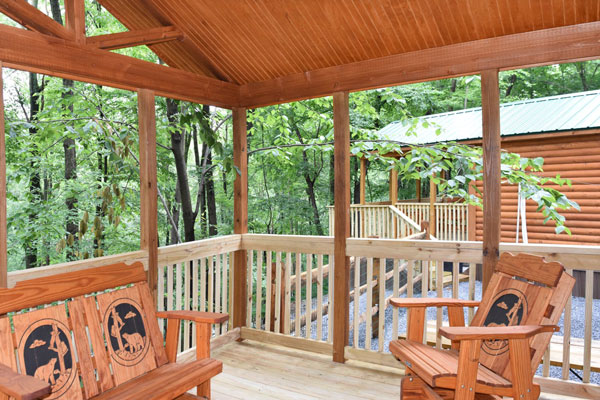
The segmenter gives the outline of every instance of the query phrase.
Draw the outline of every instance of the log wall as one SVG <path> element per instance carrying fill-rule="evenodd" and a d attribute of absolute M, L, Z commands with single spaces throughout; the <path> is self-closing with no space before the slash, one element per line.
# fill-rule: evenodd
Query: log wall
<path fill-rule="evenodd" d="M 503 138 L 502 149 L 519 154 L 524 157 L 544 157 L 544 171 L 541 176 L 559 176 L 572 180 L 572 187 L 549 186 L 561 191 L 580 205 L 581 211 L 572 209 L 561 212 L 566 218 L 566 225 L 573 232 L 571 236 L 564 234 L 556 235 L 554 222 L 543 223 L 544 218 L 542 214 L 536 211 L 538 205 L 532 200 L 527 201 L 527 227 L 529 243 L 551 243 L 593 245 L 600 245 L 600 131 L 588 131 L 589 133 L 574 132 L 552 135 L 529 135 L 522 138 Z M 501 242 L 515 242 L 517 214 L 517 186 L 504 184 L 501 190 Z M 483 237 L 483 213 L 480 207 L 475 210 L 476 240 L 480 241 Z"/>

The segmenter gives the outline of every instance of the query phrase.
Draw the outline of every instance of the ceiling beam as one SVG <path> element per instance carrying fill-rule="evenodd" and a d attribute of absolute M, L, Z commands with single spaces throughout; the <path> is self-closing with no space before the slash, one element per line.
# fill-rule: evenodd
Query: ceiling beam
<path fill-rule="evenodd" d="M 88 37 L 85 43 L 97 48 L 108 50 L 112 50 L 143 45 L 147 45 L 182 39 L 183 35 L 178 29 L 172 26 L 161 27 L 110 34 Z"/>
<path fill-rule="evenodd" d="M 75 36 L 74 33 L 52 19 L 24 0 L 0 0 L 0 12 L 26 28 L 34 31 L 68 40 L 73 40 Z"/>
<path fill-rule="evenodd" d="M 229 108 L 237 106 L 239 102 L 239 86 L 188 72 L 89 47 L 42 34 L 0 24 L 0 61 L 4 61 L 4 66 L 75 80 L 130 90 L 147 89 L 155 91 L 157 95 L 203 104 L 207 104 Z"/>
<path fill-rule="evenodd" d="M 488 69 L 496 69 L 505 70 L 591 59 L 600 57 L 600 21 L 583 24 L 504 36 L 412 52 L 300 73 L 262 82 L 249 83 L 241 86 L 241 106 L 251 108 L 274 104 L 330 95 L 337 91 L 355 91 L 476 74 Z"/>

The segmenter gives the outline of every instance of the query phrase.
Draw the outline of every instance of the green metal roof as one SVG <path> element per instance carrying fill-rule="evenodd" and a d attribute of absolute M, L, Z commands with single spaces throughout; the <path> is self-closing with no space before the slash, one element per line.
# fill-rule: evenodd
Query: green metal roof
<path fill-rule="evenodd" d="M 600 90 L 592 91 L 507 103 L 500 106 L 501 128 L 501 136 L 519 135 L 588 129 L 600 127 Z M 409 144 L 424 144 L 451 141 L 459 141 L 473 139 L 480 139 L 482 135 L 481 107 L 419 117 L 415 135 L 406 135 L 413 121 L 396 121 L 386 126 L 378 132 L 378 136 L 383 139 L 395 140 Z M 423 121 L 429 123 L 428 127 L 421 126 Z M 438 136 L 437 130 L 442 130 Z"/>

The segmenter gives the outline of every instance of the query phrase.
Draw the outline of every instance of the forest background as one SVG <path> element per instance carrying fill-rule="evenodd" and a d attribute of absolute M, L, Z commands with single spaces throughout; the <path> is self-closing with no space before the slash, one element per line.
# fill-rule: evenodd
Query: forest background
<path fill-rule="evenodd" d="M 4 87 L 6 130 L 9 271 L 130 251 L 139 250 L 139 186 L 137 112 L 136 93 L 13 70 L 4 69 Z M 249 231 L 257 233 L 306 235 L 328 235 L 327 206 L 333 204 L 333 118 L 331 97 L 248 110 Z M 159 198 L 158 225 L 160 246 L 233 233 L 233 180 L 237 171 L 232 161 L 231 112 L 227 110 L 157 97 L 157 154 Z M 364 152 L 364 141 L 391 122 L 432 114 L 481 106 L 481 93 L 479 76 L 472 76 L 355 93 L 350 94 L 351 132 L 355 153 Z M 577 63 L 501 72 L 500 77 L 501 103 L 600 88 L 599 60 Z M 86 0 L 87 35 L 114 33 L 127 30 L 94 0 Z M 373 159 L 368 167 L 366 202 L 387 200 L 389 162 Z M 33 5 L 62 24 L 64 20 L 63 0 L 29 0 Z M 117 51 L 155 63 L 162 62 L 146 46 Z M 415 198 L 414 179 L 401 175 L 399 179 L 399 198 Z M 351 157 L 352 200 L 359 203 L 359 163 L 356 157 Z M 428 184 L 424 178 L 422 195 L 427 196 Z M 0 23 L 16 24 L 0 15 Z"/>

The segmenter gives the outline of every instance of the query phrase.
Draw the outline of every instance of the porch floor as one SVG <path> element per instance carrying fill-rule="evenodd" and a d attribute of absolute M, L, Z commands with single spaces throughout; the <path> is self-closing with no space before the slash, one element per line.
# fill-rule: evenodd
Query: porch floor
<path fill-rule="evenodd" d="M 332 363 L 330 356 L 247 340 L 240 343 L 236 342 L 228 344 L 214 351 L 211 357 L 224 361 L 223 373 L 212 379 L 212 392 L 214 400 L 236 399 L 277 399 L 281 400 L 312 399 L 360 399 L 395 400 L 399 399 L 401 373 L 392 368 L 355 361 L 349 361 L 345 364 Z M 563 396 L 544 394 L 539 399 L 550 400 L 567 399 Z"/>

